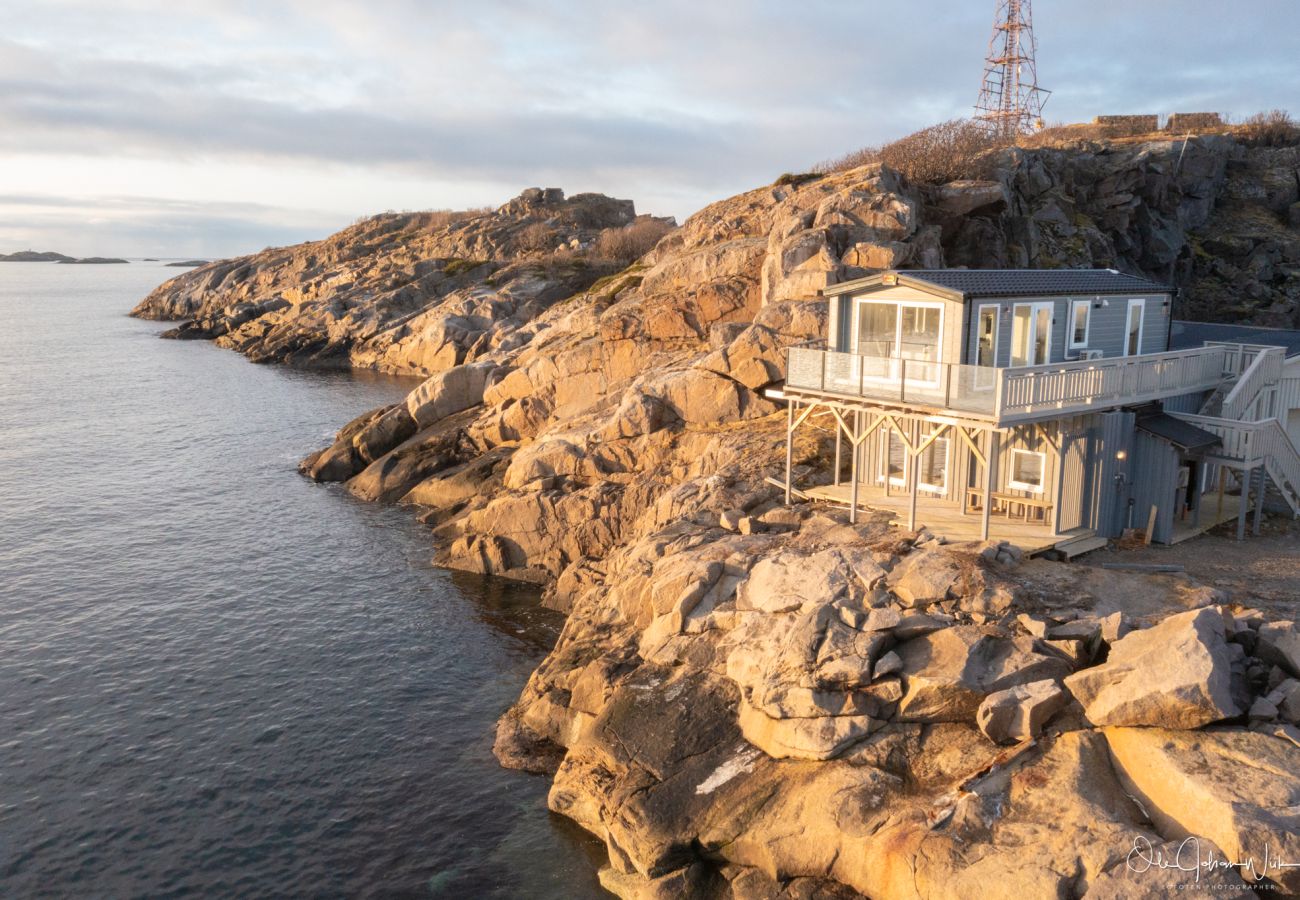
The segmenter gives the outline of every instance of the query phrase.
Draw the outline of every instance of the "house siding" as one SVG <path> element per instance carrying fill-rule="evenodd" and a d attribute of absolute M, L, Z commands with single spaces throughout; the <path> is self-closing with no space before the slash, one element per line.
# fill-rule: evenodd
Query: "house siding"
<path fill-rule="evenodd" d="M 1107 357 L 1124 356 L 1128 303 L 1129 299 L 1142 299 L 1145 303 L 1145 316 L 1141 346 L 1141 353 L 1159 353 L 1167 350 L 1170 307 L 1168 295 L 1155 294 L 1129 297 L 1121 295 L 1102 297 L 1034 297 L 987 299 L 974 299 L 968 302 L 963 362 L 973 364 L 977 357 L 979 307 L 993 304 L 999 307 L 997 353 L 997 366 L 1010 366 L 1014 305 L 1025 303 L 1051 302 L 1053 308 L 1051 334 L 1050 363 L 1059 363 L 1080 358 L 1083 349 L 1069 349 L 1068 344 L 1071 305 L 1073 300 L 1089 300 L 1092 305 L 1087 349 L 1101 349 Z M 1097 303 L 1105 304 L 1098 309 Z"/>

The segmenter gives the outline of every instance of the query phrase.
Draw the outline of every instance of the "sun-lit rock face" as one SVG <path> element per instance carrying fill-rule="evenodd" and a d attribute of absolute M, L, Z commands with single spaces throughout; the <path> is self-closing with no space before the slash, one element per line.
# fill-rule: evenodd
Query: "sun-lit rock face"
<path fill-rule="evenodd" d="M 1191 277 L 1203 266 L 1194 243 L 1237 220 L 1220 198 L 1273 210 L 1291 197 L 1281 180 L 1250 201 L 1238 174 L 1286 163 L 1223 139 L 1177 144 L 1005 152 L 986 180 L 915 186 L 879 165 L 770 185 L 705 207 L 630 265 L 595 270 L 553 250 L 632 221 L 622 201 L 530 191 L 493 213 L 423 233 L 410 217 L 379 217 L 323 242 L 200 269 L 158 289 L 139 314 L 196 317 L 184 334 L 211 334 L 256 358 L 370 366 L 428 376 L 404 402 L 360 416 L 302 466 L 316 480 L 344 482 L 360 498 L 411 503 L 431 529 L 437 562 L 536 582 L 570 618 L 558 642 L 499 725 L 494 749 L 504 764 L 553 774 L 550 806 L 604 840 L 610 855 L 601 882 L 622 897 L 1011 897 L 1165 896 L 1168 880 L 1137 881 L 1123 860 L 1135 842 L 1159 848 L 1191 832 L 1224 849 L 1245 847 L 1286 806 L 1289 781 L 1254 795 L 1219 791 L 1243 780 L 1246 755 L 1282 772 L 1300 771 L 1294 626 L 1228 612 L 1217 592 L 1172 579 L 1024 561 L 1010 545 L 946 545 L 928 533 L 904 533 L 876 514 L 855 525 L 802 503 L 788 509 L 769 480 L 785 468 L 785 415 L 763 392 L 782 379 L 786 347 L 825 336 L 826 306 L 815 291 L 882 266 L 1111 265 L 1160 277 Z M 832 431 L 801 428 L 793 447 L 795 469 L 830 458 Z M 1287 242 L 1270 231 L 1270 304 L 1288 303 Z M 1119 583 L 1141 600 L 1141 614 L 1115 601 Z M 1177 772 L 1177 792 L 1150 773 Z"/>

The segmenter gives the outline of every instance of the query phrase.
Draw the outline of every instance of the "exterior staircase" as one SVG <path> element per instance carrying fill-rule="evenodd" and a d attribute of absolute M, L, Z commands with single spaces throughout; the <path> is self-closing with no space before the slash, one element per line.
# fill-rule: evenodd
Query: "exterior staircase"
<path fill-rule="evenodd" d="M 1219 436 L 1223 448 L 1212 455 L 1235 467 L 1250 469 L 1262 466 L 1277 493 L 1296 517 L 1300 517 L 1300 454 L 1280 421 L 1272 416 L 1277 386 L 1281 377 L 1284 361 L 1283 348 L 1246 345 L 1236 345 L 1236 353 L 1229 356 L 1229 368 L 1236 376 L 1226 380 L 1207 397 L 1198 415 L 1177 415 L 1181 419 Z"/>

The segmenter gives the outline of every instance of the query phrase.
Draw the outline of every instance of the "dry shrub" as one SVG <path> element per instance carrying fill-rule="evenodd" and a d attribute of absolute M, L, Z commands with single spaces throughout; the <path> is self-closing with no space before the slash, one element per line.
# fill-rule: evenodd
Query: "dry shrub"
<path fill-rule="evenodd" d="M 643 216 L 626 226 L 601 230 L 595 242 L 592 253 L 599 259 L 625 263 L 631 263 L 651 250 L 665 235 L 674 230 L 674 226 L 668 222 L 648 216 Z"/>
<path fill-rule="evenodd" d="M 1250 115 L 1242 122 L 1241 131 L 1246 138 L 1261 146 L 1284 146 L 1300 141 L 1300 126 L 1285 110 L 1275 109 Z"/>
<path fill-rule="evenodd" d="M 980 177 L 988 173 L 985 152 L 1013 144 L 1014 140 L 994 133 L 983 123 L 969 119 L 954 119 L 923 129 L 879 148 L 865 148 L 823 165 L 819 169 L 830 172 L 874 162 L 883 163 L 915 182 L 938 184 L 960 179 Z"/>
<path fill-rule="evenodd" d="M 424 227 L 434 229 L 442 227 L 482 215 L 493 212 L 494 207 L 478 207 L 461 210 L 443 209 L 427 210 L 419 213 L 419 224 Z"/>
<path fill-rule="evenodd" d="M 547 252 L 552 250 L 558 242 L 558 233 L 550 226 L 544 223 L 539 222 L 526 225 L 520 232 L 518 238 L 518 245 L 521 250 L 527 252 Z"/>

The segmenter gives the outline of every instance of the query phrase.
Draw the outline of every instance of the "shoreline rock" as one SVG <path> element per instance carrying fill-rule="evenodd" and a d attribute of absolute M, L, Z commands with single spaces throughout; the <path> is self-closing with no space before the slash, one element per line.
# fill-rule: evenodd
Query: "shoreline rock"
<path fill-rule="evenodd" d="M 498 724 L 494 751 L 501 763 L 553 775 L 550 807 L 604 840 L 610 857 L 601 882 L 624 896 L 746 896 L 742 891 L 826 890 L 831 896 L 922 897 L 1079 896 L 1131 884 L 1117 867 L 1136 840 L 1165 847 L 1183 827 L 1230 852 L 1254 839 L 1269 809 L 1194 817 L 1149 784 L 1143 766 L 1165 754 L 1192 797 L 1232 777 L 1241 748 L 1300 772 L 1300 749 L 1288 736 L 1300 701 L 1290 686 L 1291 625 L 1232 615 L 1215 591 L 1157 576 L 1127 575 L 1143 592 L 1143 612 L 1110 606 L 1116 573 L 1075 571 L 1071 596 L 1047 597 L 1029 587 L 1052 563 L 1023 559 L 1007 545 L 946 545 L 870 514 L 857 524 L 804 503 L 787 510 L 767 478 L 784 471 L 784 419 L 762 392 L 782 378 L 784 348 L 825 334 L 825 302 L 799 299 L 888 257 L 891 265 L 954 265 L 987 257 L 1011 264 L 1099 264 L 1139 271 L 1181 264 L 1166 251 L 1221 214 L 1212 201 L 1239 169 L 1266 163 L 1231 141 L 1191 141 L 1176 177 L 1173 145 L 1009 153 L 993 185 L 916 186 L 878 165 L 760 189 L 703 209 L 630 266 L 608 273 L 540 270 L 512 241 L 529 223 L 581 232 L 587 206 L 602 224 L 633 213 L 616 201 L 527 193 L 494 213 L 433 235 L 404 235 L 414 219 L 379 216 L 331 242 L 205 266 L 168 283 L 138 308 L 137 315 L 194 317 L 177 335 L 211 336 L 259 361 L 403 368 L 430 376 L 404 402 L 359 416 L 301 465 L 305 474 L 373 500 L 410 503 L 429 526 L 437 563 L 544 583 L 544 602 L 569 616 L 559 640 Z M 830 456 L 833 432 L 802 429 L 793 450 L 797 473 Z M 1138 737 L 1164 725 L 1174 749 L 1150 749 Z M 412 242 L 435 256 L 404 255 Z"/>

